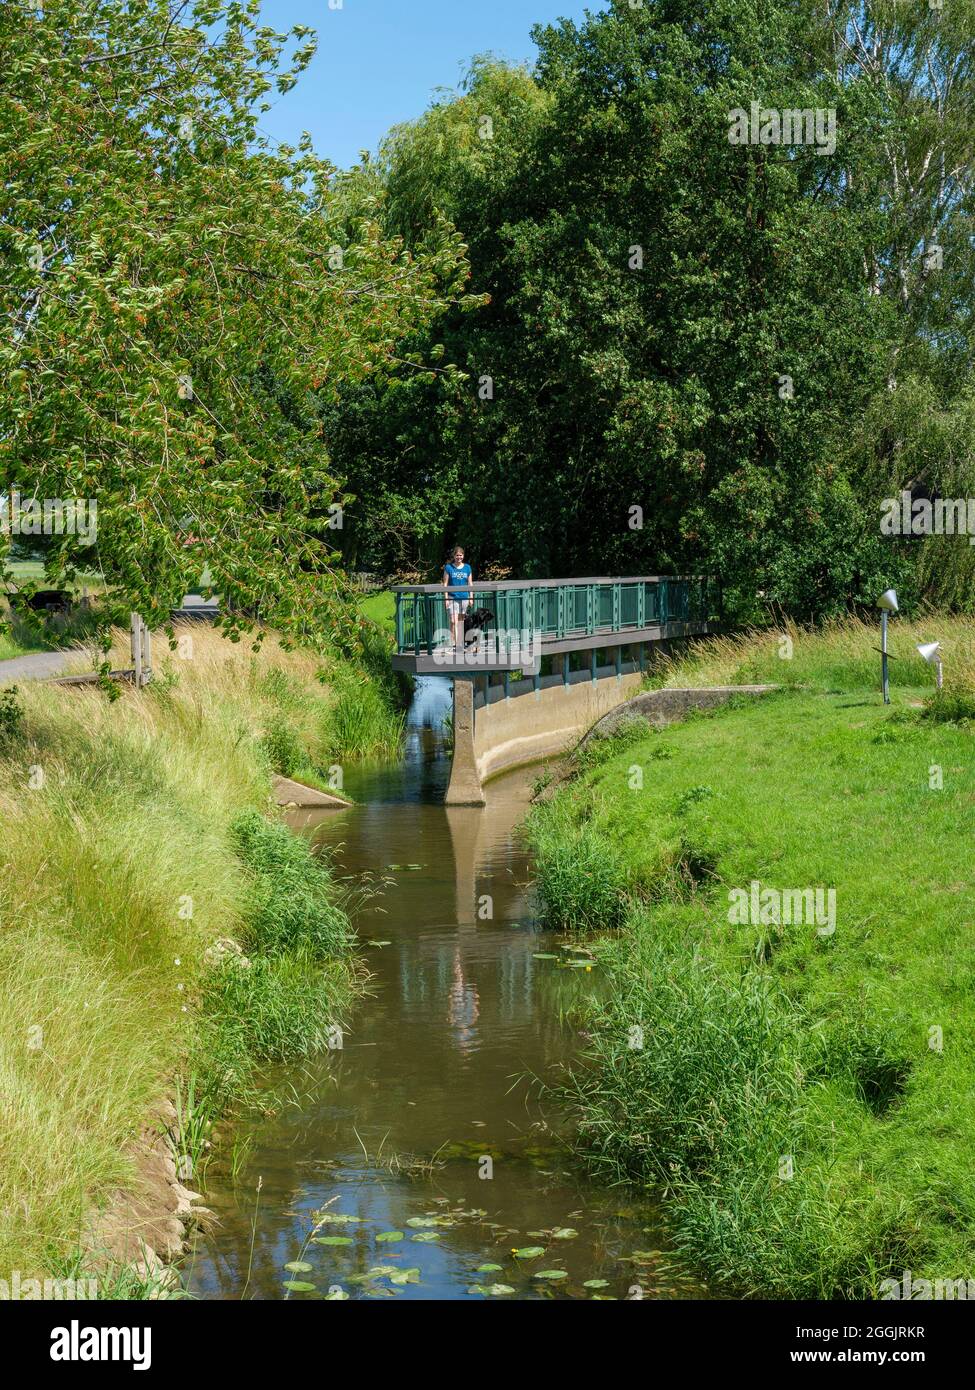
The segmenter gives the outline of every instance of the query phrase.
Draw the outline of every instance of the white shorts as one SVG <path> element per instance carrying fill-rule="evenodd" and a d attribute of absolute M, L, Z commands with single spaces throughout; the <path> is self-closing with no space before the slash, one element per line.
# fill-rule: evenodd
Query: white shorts
<path fill-rule="evenodd" d="M 462 616 L 471 606 L 472 600 L 457 600 L 448 598 L 446 601 L 447 607 L 447 613 L 450 618 L 456 618 Z"/>

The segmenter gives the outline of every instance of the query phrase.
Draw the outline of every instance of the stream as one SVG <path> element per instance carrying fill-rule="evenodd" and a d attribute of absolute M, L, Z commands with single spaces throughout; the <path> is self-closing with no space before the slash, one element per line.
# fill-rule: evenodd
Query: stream
<path fill-rule="evenodd" d="M 485 809 L 443 806 L 450 765 L 440 727 L 450 704 L 447 680 L 420 677 L 409 716 L 404 757 L 397 765 L 357 769 L 346 780 L 356 805 L 347 811 L 293 817 L 292 826 L 331 856 L 336 874 L 368 890 L 355 921 L 371 977 L 366 994 L 357 1000 L 338 1049 L 266 1075 L 267 1090 L 292 1102 L 238 1123 L 206 1173 L 206 1201 L 219 1218 L 215 1230 L 199 1238 L 185 1275 L 190 1294 L 207 1299 L 489 1299 L 694 1298 L 702 1292 L 667 1248 L 657 1209 L 640 1192 L 590 1182 L 567 1147 L 565 1123 L 552 1099 L 540 1101 L 531 1076 L 555 1079 L 581 1043 L 571 1013 L 580 996 L 600 988 L 599 969 L 571 968 L 561 938 L 541 931 L 534 914 L 529 857 L 516 836 L 538 768 L 518 770 L 489 783 Z"/>

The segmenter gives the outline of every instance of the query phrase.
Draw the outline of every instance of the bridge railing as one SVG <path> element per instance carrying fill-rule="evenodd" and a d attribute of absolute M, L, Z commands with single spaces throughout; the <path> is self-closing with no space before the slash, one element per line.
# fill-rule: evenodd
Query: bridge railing
<path fill-rule="evenodd" d="M 602 578 L 474 583 L 467 588 L 473 593 L 472 609 L 487 608 L 495 615 L 491 631 L 497 634 L 499 651 L 508 647 L 508 634 L 517 634 L 518 645 L 567 641 L 574 637 L 623 634 L 670 623 L 706 623 L 714 614 L 717 593 L 714 582 L 705 577 L 654 577 Z M 396 638 L 399 654 L 429 655 L 450 638 L 443 584 L 396 587 Z"/>

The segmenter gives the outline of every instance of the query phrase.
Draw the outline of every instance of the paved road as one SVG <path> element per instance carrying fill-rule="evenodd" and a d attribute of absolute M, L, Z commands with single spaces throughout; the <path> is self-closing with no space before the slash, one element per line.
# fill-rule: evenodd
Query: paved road
<path fill-rule="evenodd" d="M 60 673 L 71 660 L 77 657 L 77 652 L 65 651 L 31 653 L 0 662 L 0 686 L 17 680 L 50 678 Z"/>
<path fill-rule="evenodd" d="M 78 656 L 78 651 L 54 651 L 27 654 L 23 656 L 0 661 L 0 687 L 18 680 L 51 678 L 61 673 L 69 663 Z M 210 600 L 206 600 L 197 595 L 187 595 L 181 608 L 173 611 L 172 616 L 174 620 L 181 618 L 215 618 L 219 612 L 219 605 Z"/>

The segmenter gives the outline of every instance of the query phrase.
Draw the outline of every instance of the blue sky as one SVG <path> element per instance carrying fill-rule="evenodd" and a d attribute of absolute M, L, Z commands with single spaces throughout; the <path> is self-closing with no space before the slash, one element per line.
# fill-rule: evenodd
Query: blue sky
<path fill-rule="evenodd" d="M 529 37 L 532 25 L 565 17 L 580 21 L 586 8 L 597 13 L 606 8 L 605 0 L 443 0 L 342 0 L 342 9 L 329 9 L 329 0 L 263 0 L 262 21 L 281 31 L 302 23 L 318 31 L 319 53 L 294 90 L 282 97 L 268 95 L 275 105 L 261 120 L 261 129 L 277 140 L 294 142 L 304 128 L 310 132 L 317 152 L 344 168 L 357 161 L 360 148 L 373 151 L 390 125 L 421 115 L 437 87 L 455 87 L 470 56 L 488 51 L 511 60 L 533 60 L 537 53 Z"/>

